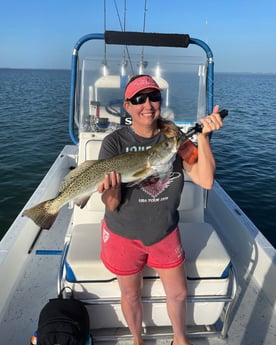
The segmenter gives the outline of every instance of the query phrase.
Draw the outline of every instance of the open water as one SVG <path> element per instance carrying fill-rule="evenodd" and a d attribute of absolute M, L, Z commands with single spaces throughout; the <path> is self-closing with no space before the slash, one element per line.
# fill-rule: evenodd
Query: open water
<path fill-rule="evenodd" d="M 61 70 L 16 70 L 0 69 L 0 189 L 1 193 L 0 204 L 0 238 L 4 235 L 15 218 L 21 210 L 58 154 L 65 144 L 71 144 L 68 131 L 70 72 Z M 225 119 L 223 129 L 213 135 L 212 143 L 217 162 L 217 180 L 235 201 L 276 248 L 276 152 L 275 148 L 276 112 L 276 74 L 229 74 L 217 73 L 215 77 L 215 101 L 223 107 L 229 110 L 229 116 Z"/>

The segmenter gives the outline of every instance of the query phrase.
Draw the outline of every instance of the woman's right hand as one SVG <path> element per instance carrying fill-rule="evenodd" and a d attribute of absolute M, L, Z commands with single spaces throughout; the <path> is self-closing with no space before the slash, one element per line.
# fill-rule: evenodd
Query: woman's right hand
<path fill-rule="evenodd" d="M 105 175 L 104 179 L 100 184 L 99 182 L 98 189 L 97 187 L 98 192 L 102 194 L 102 200 L 106 206 L 110 211 L 115 211 L 115 209 L 119 206 L 121 199 L 121 178 L 120 174 L 113 171 Z"/>
<path fill-rule="evenodd" d="M 121 183 L 121 179 L 120 174 L 113 171 L 105 175 L 104 180 L 100 183 L 99 184 L 97 189 L 99 193 L 102 193 L 106 191 L 107 190 L 118 188 L 119 188 Z"/>

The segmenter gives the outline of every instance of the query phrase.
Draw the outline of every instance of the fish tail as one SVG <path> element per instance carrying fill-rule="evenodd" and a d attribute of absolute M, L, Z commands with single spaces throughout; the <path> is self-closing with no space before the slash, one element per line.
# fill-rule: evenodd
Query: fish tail
<path fill-rule="evenodd" d="M 54 222 L 60 210 L 60 208 L 56 208 L 52 207 L 53 202 L 54 198 L 50 200 L 42 202 L 31 208 L 27 209 L 23 212 L 23 216 L 26 216 L 32 219 L 40 228 L 45 229 L 50 229 Z"/>

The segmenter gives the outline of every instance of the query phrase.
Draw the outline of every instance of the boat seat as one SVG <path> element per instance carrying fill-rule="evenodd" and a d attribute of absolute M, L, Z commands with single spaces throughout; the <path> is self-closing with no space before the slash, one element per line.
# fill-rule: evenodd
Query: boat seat
<path fill-rule="evenodd" d="M 188 279 L 203 279 L 212 278 L 217 279 L 227 277 L 230 262 L 230 258 L 212 226 L 207 223 L 179 223 L 181 238 L 186 255 L 186 271 Z M 76 226 L 73 231 L 72 237 L 66 261 L 67 269 L 67 276 L 68 280 L 73 282 L 88 281 L 108 281 L 114 278 L 114 275 L 108 271 L 102 263 L 100 256 L 101 239 L 100 238 L 100 224 L 86 224 Z M 145 275 L 156 276 L 154 270 L 148 268 Z"/>
<path fill-rule="evenodd" d="M 188 281 L 188 292 L 189 296 L 212 296 L 225 295 L 227 291 L 229 283 L 229 278 L 230 258 L 214 229 L 210 224 L 204 223 L 179 223 L 182 242 L 186 253 L 186 269 Z M 62 284 L 73 288 L 77 297 L 82 300 L 120 299 L 120 293 L 116 277 L 109 271 L 105 267 L 100 258 L 100 249 L 101 245 L 100 232 L 100 224 L 83 224 L 75 226 L 73 231 L 70 244 L 65 260 L 65 280 Z M 202 302 L 189 307 L 189 311 L 187 317 L 189 324 L 212 324 L 216 322 L 220 315 L 224 305 L 223 302 L 212 303 Z M 152 298 L 165 297 L 165 295 L 161 281 L 154 270 L 146 266 L 144 272 L 144 280 L 142 294 L 143 298 Z M 157 304 L 152 310 L 154 322 L 160 325 L 166 325 L 171 323 L 164 315 L 165 303 L 163 305 Z M 93 328 L 109 327 L 103 319 L 96 319 L 93 324 Z M 120 308 L 116 304 L 113 309 L 120 314 Z M 99 305 L 94 307 L 94 314 L 96 308 L 98 313 L 101 313 Z M 122 314 L 119 318 L 120 322 L 124 322 Z M 149 320 L 148 323 L 153 322 Z"/>
<path fill-rule="evenodd" d="M 183 191 L 181 194 L 181 198 L 180 203 L 178 209 L 180 222 L 189 223 L 204 223 L 204 191 L 201 187 L 197 185 L 190 179 L 185 172 L 184 177 L 185 181 Z"/>

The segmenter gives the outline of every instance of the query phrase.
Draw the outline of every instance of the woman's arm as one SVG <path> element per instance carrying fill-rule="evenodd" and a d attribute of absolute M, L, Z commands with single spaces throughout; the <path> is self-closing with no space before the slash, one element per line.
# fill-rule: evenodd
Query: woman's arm
<path fill-rule="evenodd" d="M 221 128 L 223 124 L 220 116 L 218 112 L 219 110 L 219 106 L 214 106 L 213 113 L 202 119 L 201 122 L 203 124 L 203 128 L 202 132 L 198 136 L 198 158 L 197 162 L 191 165 L 183 160 L 183 167 L 187 173 L 195 183 L 206 189 L 211 189 L 213 185 L 216 166 L 215 160 L 213 155 L 212 150 L 210 145 L 209 134 L 210 133 Z"/>

